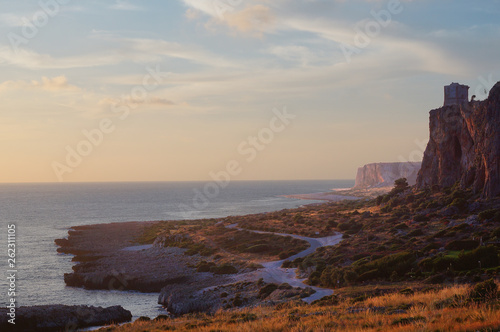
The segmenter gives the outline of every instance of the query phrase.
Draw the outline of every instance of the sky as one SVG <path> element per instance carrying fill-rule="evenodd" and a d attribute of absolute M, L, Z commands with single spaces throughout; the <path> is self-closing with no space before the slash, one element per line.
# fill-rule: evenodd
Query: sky
<path fill-rule="evenodd" d="M 420 161 L 428 139 L 428 112 L 443 104 L 443 86 L 455 82 L 470 85 L 469 92 L 481 100 L 500 77 L 500 0 L 459 1 L 393 0 L 158 0 L 144 1 L 122 0 L 63 0 L 13 1 L 0 0 L 0 182 L 193 181 L 328 179 L 354 179 L 358 167 L 371 162 Z"/>

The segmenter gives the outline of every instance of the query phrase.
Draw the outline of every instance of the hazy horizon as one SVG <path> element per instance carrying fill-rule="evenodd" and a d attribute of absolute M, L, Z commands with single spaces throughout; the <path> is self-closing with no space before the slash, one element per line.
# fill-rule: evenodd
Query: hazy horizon
<path fill-rule="evenodd" d="M 62 181 L 64 182 L 57 181 L 35 182 L 0 182 L 0 186 L 2 184 L 82 184 L 115 183 L 192 183 L 203 183 L 211 179 L 204 179 L 202 180 L 183 180 L 151 181 L 72 181 Z M 355 181 L 354 176 L 353 178 L 337 179 L 293 179 L 271 180 L 262 180 L 258 179 L 252 180 L 230 180 L 235 183 L 242 182 L 274 182 L 272 181 L 281 182 L 295 182 L 322 181 Z"/>
<path fill-rule="evenodd" d="M 309 0 L 186 0 L 141 2 L 136 0 L 90 1 L 47 0 L 39 2 L 2 3 L 0 18 L 0 96 L 2 103 L 0 114 L 0 183 L 105 182 L 136 182 L 207 181 L 219 178 L 241 181 L 355 179 L 357 167 L 376 162 L 420 161 L 428 139 L 428 112 L 443 105 L 443 86 L 455 82 L 470 85 L 469 98 L 484 99 L 493 83 L 500 80 L 500 47 L 496 46 L 500 30 L 500 1 L 458 1 L 448 2 L 379 0 L 333 1 Z"/>

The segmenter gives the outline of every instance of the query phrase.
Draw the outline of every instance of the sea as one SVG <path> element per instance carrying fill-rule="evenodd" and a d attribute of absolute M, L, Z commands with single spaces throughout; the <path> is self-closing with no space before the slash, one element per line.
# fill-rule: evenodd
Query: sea
<path fill-rule="evenodd" d="M 0 184 L 0 250 L 2 259 L 0 265 L 4 275 L 0 282 L 1 305 L 6 306 L 11 298 L 15 299 L 17 307 L 52 304 L 107 306 L 119 305 L 132 312 L 134 318 L 145 316 L 152 318 L 165 313 L 164 308 L 157 304 L 158 294 L 126 291 L 88 290 L 65 286 L 63 275 L 72 271 L 72 255 L 56 253 L 57 247 L 54 243 L 55 239 L 67 237 L 69 230 L 72 226 L 117 222 L 214 218 L 282 210 L 320 202 L 287 198 L 282 195 L 318 193 L 337 188 L 348 188 L 354 186 L 354 180 L 315 180 L 311 181 L 234 181 L 223 187 L 213 182 L 134 182 L 112 183 L 49 183 L 27 184 Z M 8 267 L 8 226 L 15 224 L 15 267 Z M 8 270 L 15 269 L 15 296 L 8 296 L 9 289 Z"/>

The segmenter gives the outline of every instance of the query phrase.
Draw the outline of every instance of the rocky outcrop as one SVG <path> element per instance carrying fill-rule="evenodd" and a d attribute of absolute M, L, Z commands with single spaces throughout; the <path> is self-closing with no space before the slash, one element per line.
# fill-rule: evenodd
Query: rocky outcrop
<path fill-rule="evenodd" d="M 424 156 L 421 169 L 417 179 L 417 188 L 431 187 L 435 186 L 441 188 L 453 186 L 458 180 L 462 188 L 472 188 L 474 193 L 480 194 L 482 198 L 492 198 L 500 194 L 500 81 L 491 90 L 486 100 L 441 107 L 430 112 L 430 138 Z"/>
<path fill-rule="evenodd" d="M 298 301 L 310 296 L 316 292 L 313 288 L 309 287 L 301 288 L 297 287 L 293 287 L 287 283 L 278 284 L 252 281 L 243 281 L 229 284 L 225 284 L 207 288 L 193 292 L 191 287 L 186 293 L 184 288 L 169 286 L 165 287 L 159 297 L 159 303 L 166 307 L 169 313 L 176 316 L 197 312 L 202 312 L 213 314 L 222 309 L 232 309 L 246 307 L 252 307 L 264 304 L 278 304 L 294 300 Z"/>
<path fill-rule="evenodd" d="M 363 188 L 386 187 L 393 187 L 395 179 L 406 178 L 410 186 L 411 185 L 415 185 L 418 172 L 421 166 L 421 162 L 394 162 L 392 163 L 373 163 L 365 165 L 362 167 L 358 168 L 354 188 L 358 189 Z"/>
<path fill-rule="evenodd" d="M 123 290 L 133 290 L 143 292 L 159 292 L 165 285 L 183 283 L 191 279 L 196 269 L 187 265 L 196 265 L 200 259 L 196 257 L 188 256 L 184 254 L 185 249 L 166 247 L 160 245 L 146 246 L 136 246 L 135 239 L 149 223 L 129 222 L 125 223 L 104 224 L 74 227 L 69 233 L 68 239 L 54 240 L 59 247 L 57 252 L 76 255 L 73 259 L 77 264 L 72 267 L 73 272 L 63 274 L 66 285 L 73 287 L 82 287 L 88 289 Z"/>
<path fill-rule="evenodd" d="M 114 323 L 119 323 L 131 321 L 132 317 L 131 312 L 120 306 L 114 306 L 106 308 L 80 305 L 71 306 L 63 305 L 45 305 L 41 306 L 23 307 L 16 308 L 14 324 L 7 322 L 11 318 L 8 313 L 8 309 L 4 308 L 0 308 L 0 331 L 74 331 L 80 328 L 104 325 Z"/>

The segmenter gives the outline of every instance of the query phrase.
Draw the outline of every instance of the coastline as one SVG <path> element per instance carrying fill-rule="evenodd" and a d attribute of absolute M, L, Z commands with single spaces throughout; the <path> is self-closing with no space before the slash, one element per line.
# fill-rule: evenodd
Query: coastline
<path fill-rule="evenodd" d="M 248 298 L 254 298 L 254 304 L 260 303 L 258 295 L 260 287 L 255 283 L 261 278 L 267 283 L 275 283 L 285 276 L 287 288 L 282 290 L 283 298 L 273 298 L 272 302 L 288 300 L 293 297 L 315 300 L 333 293 L 328 289 L 314 289 L 303 284 L 303 280 L 297 277 L 294 269 L 284 269 L 274 261 L 262 261 L 263 269 L 273 268 L 274 279 L 271 274 L 266 275 L 261 269 L 253 270 L 244 269 L 234 275 L 217 275 L 197 272 L 196 268 L 205 258 L 199 255 L 189 256 L 184 254 L 186 249 L 171 247 L 165 247 L 161 241 L 150 244 L 136 243 L 137 237 L 148 227 L 162 222 L 160 221 L 147 221 L 143 222 L 120 222 L 80 226 L 75 226 L 68 230 L 68 238 L 55 240 L 60 253 L 73 254 L 73 272 L 65 274 L 64 279 L 67 286 L 88 289 L 149 292 L 158 294 L 158 302 L 171 312 L 175 311 L 165 294 L 184 293 L 189 298 L 195 297 L 199 301 L 203 301 L 218 294 L 223 288 L 228 292 L 239 293 L 243 283 L 248 291 Z M 331 192 L 301 195 L 287 195 L 283 197 L 298 199 L 331 201 L 356 200 L 361 198 L 344 194 L 350 189 L 339 189 Z M 316 244 L 308 249 L 307 254 L 321 246 L 332 244 L 322 243 L 319 238 L 314 240 Z M 186 297 L 175 299 L 177 303 L 185 301 Z M 220 302 L 216 308 L 221 309 Z M 176 313 L 183 313 L 182 309 Z"/>
<path fill-rule="evenodd" d="M 379 188 L 339 188 L 333 189 L 328 192 L 313 193 L 307 194 L 303 194 L 283 195 L 282 197 L 305 200 L 317 200 L 335 202 L 339 202 L 345 200 L 357 200 L 367 198 L 374 198 L 380 195 L 388 193 L 393 187 L 381 187 Z"/>
<path fill-rule="evenodd" d="M 136 238 L 145 228 L 159 222 L 120 222 L 116 223 L 101 224 L 73 227 L 67 239 L 54 240 L 59 247 L 57 252 L 75 254 L 73 261 L 77 263 L 72 268 L 73 272 L 64 274 L 64 279 L 67 286 L 89 289 L 114 290 L 122 291 L 127 290 L 137 291 L 145 293 L 159 293 L 163 287 L 170 284 L 189 283 L 194 282 L 206 284 L 210 284 L 209 280 L 196 278 L 194 265 L 200 262 L 200 257 L 184 255 L 184 249 L 172 247 L 162 247 L 156 244 L 150 245 L 141 245 L 135 242 Z"/>

